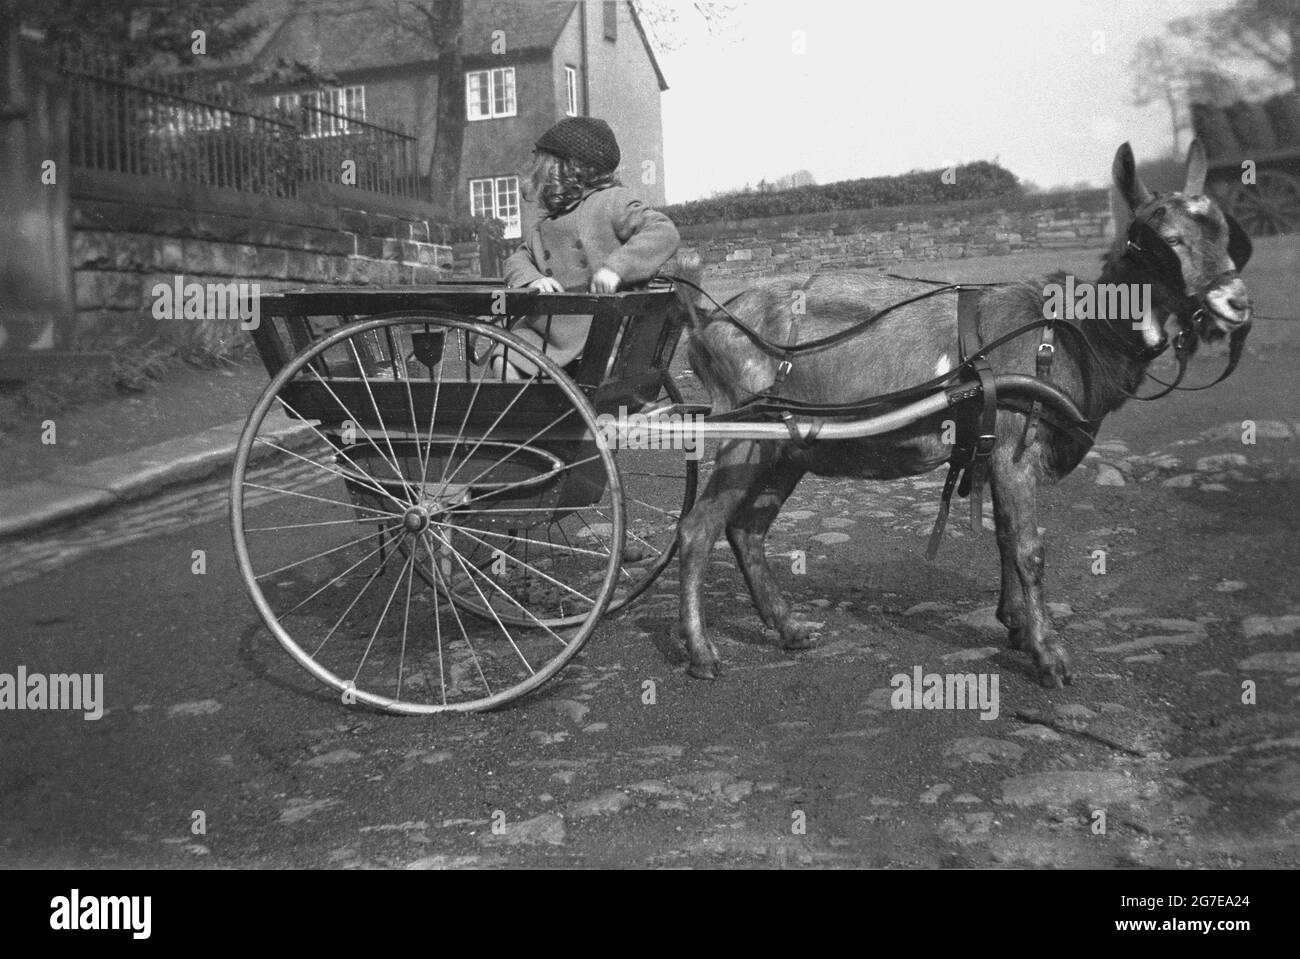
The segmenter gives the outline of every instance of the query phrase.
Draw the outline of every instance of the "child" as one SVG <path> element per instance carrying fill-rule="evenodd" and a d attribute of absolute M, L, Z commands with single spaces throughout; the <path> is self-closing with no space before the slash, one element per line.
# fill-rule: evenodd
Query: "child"
<path fill-rule="evenodd" d="M 620 161 L 620 148 L 607 122 L 591 117 L 568 117 L 553 126 L 536 141 L 535 159 L 524 188 L 524 198 L 541 204 L 545 211 L 516 252 L 507 259 L 503 271 L 507 287 L 530 287 L 544 292 L 585 291 L 607 293 L 649 280 L 676 251 L 681 238 L 669 217 L 649 208 L 618 182 L 616 171 Z M 515 334 L 563 367 L 577 357 L 583 348 L 591 321 L 590 316 L 555 315 L 547 316 L 531 316 L 514 329 Z M 490 368 L 509 379 L 533 375 L 535 366 L 515 352 L 503 363 L 503 347 L 492 350 Z"/>

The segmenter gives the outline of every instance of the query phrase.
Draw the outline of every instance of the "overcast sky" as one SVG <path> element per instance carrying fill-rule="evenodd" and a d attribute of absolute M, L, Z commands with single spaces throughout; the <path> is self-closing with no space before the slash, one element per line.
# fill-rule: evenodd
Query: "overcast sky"
<path fill-rule="evenodd" d="M 750 0 L 730 40 L 712 39 L 702 31 L 686 0 L 680 0 L 682 47 L 660 57 L 670 88 L 663 96 L 666 190 L 672 203 L 808 168 L 819 183 L 995 158 L 1018 176 L 1045 187 L 1084 180 L 1105 183 L 1116 146 L 1131 140 L 1139 159 L 1166 151 L 1172 143 L 1167 108 L 1131 106 L 1129 61 L 1136 41 L 1160 32 L 1168 19 L 1227 6 L 1226 0 Z M 796 31 L 802 31 L 807 52 L 795 53 Z"/>

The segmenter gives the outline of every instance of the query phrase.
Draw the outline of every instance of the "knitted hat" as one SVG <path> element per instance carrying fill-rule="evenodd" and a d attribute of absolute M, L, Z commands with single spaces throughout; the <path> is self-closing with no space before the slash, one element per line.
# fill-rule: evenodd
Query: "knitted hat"
<path fill-rule="evenodd" d="M 546 131 L 535 143 L 537 149 L 586 164 L 599 172 L 612 172 L 617 169 L 621 158 L 620 150 L 612 130 L 605 121 L 593 117 L 577 116 L 563 119 Z"/>

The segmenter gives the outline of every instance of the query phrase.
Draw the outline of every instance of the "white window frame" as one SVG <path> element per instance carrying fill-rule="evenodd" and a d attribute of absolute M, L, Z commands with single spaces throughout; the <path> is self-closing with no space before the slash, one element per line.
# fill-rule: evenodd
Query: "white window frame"
<path fill-rule="evenodd" d="M 515 70 L 513 66 L 474 71 L 467 71 L 466 76 L 466 116 L 469 121 L 486 120 L 517 115 L 517 104 Z"/>
<path fill-rule="evenodd" d="M 486 216 L 501 220 L 504 224 L 503 236 L 507 239 L 518 239 L 522 237 L 521 201 L 519 176 L 506 176 L 477 178 L 469 180 L 470 216 Z"/>
<path fill-rule="evenodd" d="M 338 136 L 360 131 L 345 117 L 364 122 L 366 116 L 365 85 L 353 85 L 306 92 L 275 95 L 272 99 L 276 109 L 299 110 L 304 104 L 309 108 L 304 135 L 310 138 Z M 326 115 L 315 111 L 323 110 L 340 116 Z"/>
<path fill-rule="evenodd" d="M 578 72 L 575 66 L 566 65 L 564 68 L 566 81 L 566 116 L 577 116 L 579 112 L 578 91 Z"/>

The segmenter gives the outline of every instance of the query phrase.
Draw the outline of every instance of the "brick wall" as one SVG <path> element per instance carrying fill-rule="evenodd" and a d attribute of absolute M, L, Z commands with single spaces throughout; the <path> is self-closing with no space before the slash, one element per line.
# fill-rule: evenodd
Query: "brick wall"
<path fill-rule="evenodd" d="M 1107 190 L 947 204 L 939 207 L 905 207 L 789 216 L 682 227 L 683 248 L 699 252 L 707 278 L 739 277 L 840 268 L 891 268 L 905 262 L 1008 254 L 1025 250 L 1071 247 L 1101 247 L 1110 239 L 1111 221 Z"/>
<path fill-rule="evenodd" d="M 604 14 L 601 4 L 588 4 L 586 21 L 591 101 L 588 112 L 609 122 L 620 145 L 622 158 L 618 173 L 623 183 L 650 206 L 662 206 L 665 202 L 665 180 L 660 87 L 658 80 L 627 3 L 618 3 L 614 9 L 618 20 L 616 40 L 605 39 Z M 569 28 L 579 25 L 580 18 L 575 14 Z"/>
<path fill-rule="evenodd" d="M 306 285 L 337 284 L 384 286 L 431 283 L 454 273 L 452 247 L 435 242 L 438 228 L 420 205 L 378 197 L 345 188 L 321 186 L 301 200 L 284 200 L 143 178 L 78 170 L 73 188 L 73 261 L 77 307 L 77 344 L 80 349 L 110 349 L 160 338 L 183 346 L 198 340 L 215 348 L 242 334 L 233 322 L 154 319 L 152 289 L 156 283 L 172 284 L 179 274 L 188 282 L 258 283 L 263 293 Z"/>

